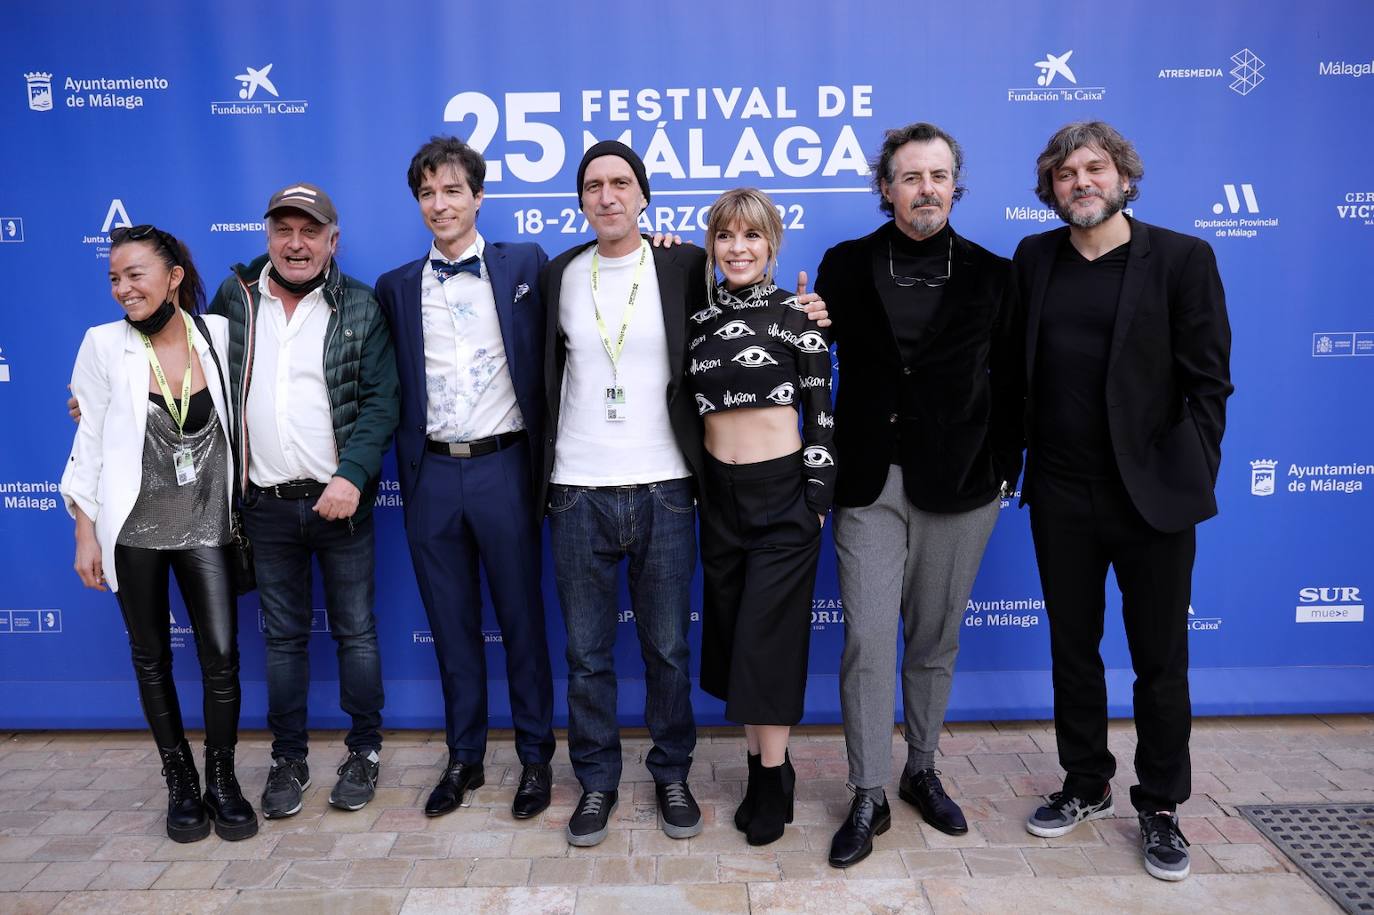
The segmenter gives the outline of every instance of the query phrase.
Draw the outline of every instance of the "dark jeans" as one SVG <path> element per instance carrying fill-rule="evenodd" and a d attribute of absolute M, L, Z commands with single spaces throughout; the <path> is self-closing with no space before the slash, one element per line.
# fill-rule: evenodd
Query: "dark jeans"
<path fill-rule="evenodd" d="M 313 601 L 311 556 L 317 557 L 322 572 L 329 630 L 337 646 L 341 709 L 353 719 L 346 741 L 349 750 L 381 749 L 381 713 L 384 697 L 374 615 L 374 532 L 372 516 L 359 523 L 350 519 L 326 521 L 311 509 L 315 499 L 280 499 L 251 490 L 242 510 L 245 531 L 253 545 L 258 590 L 265 623 L 268 723 L 274 735 L 272 756 L 305 759 L 308 750 L 307 701 L 309 686 L 309 647 Z"/>
<path fill-rule="evenodd" d="M 119 590 L 116 595 L 127 629 L 142 707 L 158 747 L 175 749 L 184 739 L 182 716 L 172 674 L 170 635 L 169 570 L 175 575 L 193 630 L 202 676 L 206 746 L 235 747 L 241 699 L 237 642 L 237 615 L 227 547 L 203 547 L 181 550 L 147 549 L 116 545 L 114 553 Z"/>
<path fill-rule="evenodd" d="M 1131 800 L 1138 812 L 1173 810 L 1190 796 L 1191 782 L 1189 747 L 1191 711 L 1188 677 L 1188 613 L 1195 548 L 1195 528 L 1167 534 L 1153 529 L 1139 515 L 1120 481 L 1072 480 L 1037 473 L 1030 520 L 1050 628 L 1053 671 L 1056 738 L 1067 791 L 1085 798 L 1100 797 L 1116 771 L 1115 760 L 1108 747 L 1106 683 L 1099 647 L 1104 629 L 1106 573 L 1112 566 L 1122 595 L 1123 620 L 1135 676 L 1133 700 L 1137 741 L 1135 765 L 1138 784 L 1131 788 Z"/>
<path fill-rule="evenodd" d="M 569 753 L 576 776 L 585 791 L 617 790 L 623 764 L 617 717 L 617 685 L 613 654 L 618 620 L 617 569 L 626 558 L 631 604 L 645 668 L 646 694 L 645 721 L 654 742 L 645 763 L 657 783 L 686 780 L 697 735 L 691 704 L 687 634 L 690 620 L 690 586 L 696 559 L 694 507 L 690 480 L 683 479 L 627 487 L 593 488 L 552 485 L 549 506 L 555 574 L 567 630 Z"/>

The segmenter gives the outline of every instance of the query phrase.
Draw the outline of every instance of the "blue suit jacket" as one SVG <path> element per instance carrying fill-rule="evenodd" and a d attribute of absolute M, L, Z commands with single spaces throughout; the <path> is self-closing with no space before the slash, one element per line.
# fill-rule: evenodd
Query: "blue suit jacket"
<path fill-rule="evenodd" d="M 514 391 L 528 431 L 531 454 L 531 486 L 535 485 L 542 463 L 544 375 L 543 337 L 545 324 L 545 307 L 539 291 L 539 275 L 548 258 L 538 244 L 486 242 L 483 256 L 491 284 Z M 383 274 L 376 283 L 376 295 L 392 331 L 401 395 L 401 417 L 396 433 L 397 464 L 404 503 L 409 506 L 425 450 L 427 406 L 423 329 L 421 315 L 421 283 L 425 257 Z"/>

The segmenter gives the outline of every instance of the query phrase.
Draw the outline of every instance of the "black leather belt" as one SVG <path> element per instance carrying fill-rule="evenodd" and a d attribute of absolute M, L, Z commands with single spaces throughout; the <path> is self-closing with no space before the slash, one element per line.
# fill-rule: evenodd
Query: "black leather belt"
<path fill-rule="evenodd" d="M 478 457 L 510 447 L 528 438 L 526 430 L 521 429 L 467 442 L 450 443 L 427 440 L 426 447 L 428 452 L 463 458 Z"/>
<path fill-rule="evenodd" d="M 262 494 L 285 500 L 295 500 L 317 498 L 324 492 L 327 484 L 309 479 L 303 479 L 262 487 L 257 487 Z"/>

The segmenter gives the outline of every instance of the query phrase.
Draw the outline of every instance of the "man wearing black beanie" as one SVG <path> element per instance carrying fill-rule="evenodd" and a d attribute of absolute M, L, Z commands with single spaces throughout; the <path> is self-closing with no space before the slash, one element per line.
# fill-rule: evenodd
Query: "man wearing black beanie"
<path fill-rule="evenodd" d="M 686 784 L 696 737 L 689 672 L 690 585 L 696 562 L 693 478 L 702 466 L 702 432 L 692 397 L 682 383 L 688 316 L 706 304 L 704 251 L 696 246 L 652 247 L 639 233 L 638 218 L 651 196 L 644 164 L 634 150 L 614 140 L 590 146 L 577 169 L 577 186 L 582 209 L 597 238 L 555 258 L 541 276 L 541 296 L 548 306 L 545 353 L 547 405 L 541 503 L 549 512 L 556 582 L 567 628 L 569 753 L 583 793 L 566 829 L 569 844 L 588 847 L 604 840 L 618 798 L 621 764 L 613 651 L 618 614 L 618 567 L 626 559 L 632 610 L 645 663 L 645 721 L 654 742 L 644 761 L 654 778 L 662 829 L 672 838 L 687 838 L 701 832 L 701 811 Z"/>

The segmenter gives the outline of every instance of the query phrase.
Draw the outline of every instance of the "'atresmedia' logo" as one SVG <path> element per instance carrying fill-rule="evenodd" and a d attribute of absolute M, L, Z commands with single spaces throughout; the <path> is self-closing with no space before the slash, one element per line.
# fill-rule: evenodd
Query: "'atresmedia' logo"
<path fill-rule="evenodd" d="M 1235 66 L 1229 73 L 1235 79 L 1228 88 L 1244 97 L 1256 89 L 1266 79 L 1259 71 L 1264 68 L 1265 63 L 1246 47 L 1230 57 Z"/>

